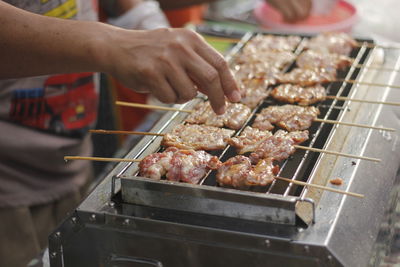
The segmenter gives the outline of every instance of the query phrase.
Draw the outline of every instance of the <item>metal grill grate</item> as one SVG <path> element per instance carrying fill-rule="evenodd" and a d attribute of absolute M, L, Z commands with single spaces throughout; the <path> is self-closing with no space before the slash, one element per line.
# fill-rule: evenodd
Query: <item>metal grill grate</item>
<path fill-rule="evenodd" d="M 304 201 L 307 190 L 302 186 L 275 180 L 269 187 L 261 189 L 257 188 L 253 192 L 219 187 L 216 182 L 216 171 L 211 171 L 201 180 L 199 185 L 193 185 L 182 183 L 166 181 L 155 181 L 137 176 L 138 172 L 137 164 L 131 164 L 130 168 L 122 173 L 122 196 L 124 201 L 135 204 L 179 210 L 262 221 L 270 221 L 287 224 L 292 224 L 296 222 L 296 201 Z M 280 163 L 281 170 L 279 176 L 307 182 L 319 159 L 320 153 L 298 150 L 291 158 Z M 322 149 L 326 147 L 327 141 L 334 132 L 335 126 L 322 123 L 313 123 L 309 129 L 310 139 L 302 145 Z M 338 73 L 337 79 L 357 79 L 360 69 L 354 66 L 362 64 L 368 59 L 371 49 L 365 45 L 353 50 L 351 56 L 354 60 L 352 67 Z M 327 100 L 322 104 L 317 105 L 321 113 L 319 117 L 323 119 L 337 120 L 349 111 L 345 101 Z M 184 121 L 186 115 L 178 112 L 169 112 L 164 117 L 162 126 L 152 130 L 159 133 L 165 133 Z M 141 158 L 151 153 L 162 151 L 160 145 L 161 137 L 149 137 L 137 153 L 128 156 L 132 158 Z M 340 82 L 334 82 L 326 86 L 329 95 L 348 96 L 353 85 Z M 237 136 L 247 125 L 251 125 L 255 118 L 255 114 L 269 105 L 280 105 L 276 101 L 267 99 L 254 109 L 251 116 L 246 123 L 236 134 Z M 256 35 L 248 33 L 238 45 L 233 48 L 227 58 L 231 59 L 238 55 L 246 43 Z M 224 161 L 237 154 L 233 147 L 228 146 L 222 151 L 212 153 Z M 302 40 L 294 52 L 298 56 L 303 49 L 305 39 L 310 36 L 302 36 Z M 190 109 L 196 104 L 204 100 L 198 99 L 180 107 L 184 109 Z M 292 70 L 296 66 L 294 61 L 291 66 L 286 67 L 285 72 Z M 373 41 L 357 39 L 360 43 Z"/>

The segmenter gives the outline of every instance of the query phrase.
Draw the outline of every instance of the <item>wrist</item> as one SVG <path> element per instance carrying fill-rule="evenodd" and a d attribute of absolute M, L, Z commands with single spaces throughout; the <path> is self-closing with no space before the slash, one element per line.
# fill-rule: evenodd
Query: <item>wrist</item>
<path fill-rule="evenodd" d="M 92 64 L 92 70 L 98 72 L 109 73 L 111 64 L 112 56 L 112 47 L 116 39 L 117 33 L 120 29 L 103 23 L 95 22 L 95 27 L 91 31 L 91 33 L 88 39 L 89 48 L 88 49 L 89 60 Z"/>
<path fill-rule="evenodd" d="M 140 31 L 127 30 L 101 23 L 102 29 L 94 34 L 94 37 L 91 43 L 93 59 L 94 64 L 96 65 L 97 71 L 113 75 L 117 74 L 115 69 L 125 64 L 125 60 L 129 53 L 135 52 L 135 46 L 141 46 L 144 38 L 141 38 L 142 32 Z"/>

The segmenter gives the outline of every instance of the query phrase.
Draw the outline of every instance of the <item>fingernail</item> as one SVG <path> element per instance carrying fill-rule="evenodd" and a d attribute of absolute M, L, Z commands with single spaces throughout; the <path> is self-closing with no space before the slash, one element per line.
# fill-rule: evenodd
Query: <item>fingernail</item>
<path fill-rule="evenodd" d="M 231 102 L 237 102 L 241 100 L 241 95 L 239 91 L 238 90 L 234 90 L 234 91 L 230 93 L 229 98 Z"/>
<path fill-rule="evenodd" d="M 216 113 L 217 115 L 221 115 L 225 113 L 225 105 L 222 106 L 218 108 Z"/>

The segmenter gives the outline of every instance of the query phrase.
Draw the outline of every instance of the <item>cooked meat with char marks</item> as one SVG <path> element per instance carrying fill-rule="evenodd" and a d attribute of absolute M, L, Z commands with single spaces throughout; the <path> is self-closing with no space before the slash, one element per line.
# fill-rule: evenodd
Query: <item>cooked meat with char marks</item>
<path fill-rule="evenodd" d="M 268 84 L 276 84 L 276 78 L 280 71 L 279 69 L 271 67 L 267 64 L 266 64 L 262 62 L 260 63 L 244 65 L 237 65 L 233 66 L 232 70 L 235 78 L 237 79 L 235 80 L 242 80 L 259 79 Z"/>
<path fill-rule="evenodd" d="M 175 181 L 179 181 L 188 183 L 197 184 L 206 174 L 211 169 L 216 169 L 221 166 L 221 163 L 217 157 L 209 154 L 204 151 L 182 150 L 172 147 L 165 150 L 164 152 L 156 153 L 147 156 L 139 163 L 140 175 L 151 179 L 160 180 L 164 175 L 168 180 Z"/>
<path fill-rule="evenodd" d="M 219 150 L 223 149 L 227 146 L 227 142 L 230 137 L 234 134 L 234 130 L 225 129 L 211 126 L 201 125 L 195 125 L 187 124 L 185 125 L 179 125 L 175 126 L 173 130 L 169 133 L 165 134 L 162 141 L 162 145 L 168 147 L 177 147 L 183 149 L 206 150 Z"/>
<path fill-rule="evenodd" d="M 296 47 L 297 47 L 301 40 L 300 36 L 287 36 L 265 35 L 260 34 L 251 39 L 246 45 L 243 49 L 243 53 L 247 54 L 248 53 L 261 53 L 265 51 L 294 51 Z"/>
<path fill-rule="evenodd" d="M 310 50 L 306 50 L 301 53 L 297 58 L 296 63 L 299 68 L 308 69 L 316 69 L 320 68 L 329 69 L 344 69 L 352 64 L 352 59 L 347 56 L 338 54 L 329 53 L 318 51 Z"/>
<path fill-rule="evenodd" d="M 251 113 L 251 109 L 243 104 L 237 103 L 227 103 L 226 109 L 225 113 L 221 115 L 217 115 L 212 109 L 208 100 L 199 104 L 195 107 L 193 112 L 186 118 L 186 122 L 194 124 L 203 124 L 211 126 L 220 127 L 225 127 L 236 130 L 240 129 L 244 124 L 249 117 Z"/>
<path fill-rule="evenodd" d="M 267 138 L 258 145 L 254 152 L 250 154 L 250 158 L 253 163 L 257 163 L 260 159 L 271 158 L 278 161 L 286 159 L 292 155 L 296 150 L 294 146 L 302 143 L 309 139 L 309 134 L 308 130 L 302 131 L 287 132 L 282 130 L 278 130 L 274 135 Z"/>
<path fill-rule="evenodd" d="M 154 153 L 147 156 L 140 161 L 139 166 L 140 169 L 139 174 L 144 177 L 150 178 L 156 180 L 160 180 L 167 172 L 171 167 L 170 161 L 173 154 L 180 149 L 173 147 L 171 147 L 160 153 Z"/>
<path fill-rule="evenodd" d="M 236 148 L 239 154 L 243 154 L 249 152 L 253 152 L 258 146 L 261 143 L 266 139 L 271 136 L 272 136 L 272 133 L 268 131 L 264 131 L 248 126 L 241 132 L 240 136 L 229 139 L 228 142 L 231 145 Z"/>
<path fill-rule="evenodd" d="M 247 79 L 237 80 L 238 88 L 239 86 L 241 94 L 242 98 L 239 102 L 251 108 L 255 107 L 269 95 L 268 84 L 265 80 L 261 79 L 254 78 L 252 79 Z"/>
<path fill-rule="evenodd" d="M 357 47 L 357 41 L 353 39 L 350 35 L 342 32 L 326 32 L 318 35 L 314 37 L 307 41 L 306 46 L 307 49 L 325 52 L 329 53 L 333 53 L 342 55 L 346 55 L 348 56 L 351 52 L 353 48 Z"/>
<path fill-rule="evenodd" d="M 310 106 L 305 107 L 293 105 L 284 105 L 282 106 L 270 106 L 264 109 L 257 115 L 255 120 L 252 126 L 261 130 L 271 130 L 274 128 L 273 124 L 288 131 L 295 131 L 308 129 L 319 114 L 319 111 L 316 107 Z"/>
<path fill-rule="evenodd" d="M 247 67 L 247 68 L 256 66 L 260 70 L 264 69 L 273 68 L 281 70 L 285 67 L 293 63 L 296 58 L 295 53 L 288 51 L 253 51 L 249 52 L 243 51 L 245 52 L 239 54 L 234 60 L 235 64 L 242 66 Z"/>
<path fill-rule="evenodd" d="M 296 68 L 290 72 L 276 75 L 276 79 L 278 83 L 283 83 L 283 84 L 287 83 L 296 84 L 303 86 L 309 86 L 322 83 L 331 82 L 336 80 L 336 69 L 323 69 L 325 68 L 317 69 L 306 69 Z"/>
<path fill-rule="evenodd" d="M 172 167 L 167 171 L 166 178 L 172 181 L 179 181 L 194 184 L 198 184 L 199 182 L 206 174 L 210 169 L 217 169 L 221 163 L 217 156 L 212 156 L 204 151 L 184 150 L 179 150 L 173 154 L 170 162 Z"/>
<path fill-rule="evenodd" d="M 253 186 L 259 186 L 264 187 L 270 184 L 275 178 L 279 171 L 279 166 L 273 164 L 273 159 L 264 159 L 259 161 L 257 165 L 252 165 L 250 161 L 247 157 L 240 155 L 234 157 L 229 159 L 225 162 L 222 165 L 218 170 L 216 177 L 217 177 L 217 181 L 220 186 L 231 187 L 238 189 L 248 189 Z"/>
<path fill-rule="evenodd" d="M 313 86 L 304 87 L 299 85 L 289 84 L 283 84 L 274 88 L 271 93 L 271 96 L 278 101 L 293 104 L 297 103 L 303 106 L 310 105 L 317 102 L 324 101 L 326 98 L 326 89 L 322 86 L 318 84 Z"/>

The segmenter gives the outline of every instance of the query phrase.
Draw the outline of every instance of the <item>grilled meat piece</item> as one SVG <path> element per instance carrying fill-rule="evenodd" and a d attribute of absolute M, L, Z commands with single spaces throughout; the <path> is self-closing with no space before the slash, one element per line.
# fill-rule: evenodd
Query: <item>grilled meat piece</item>
<path fill-rule="evenodd" d="M 296 68 L 290 72 L 276 75 L 276 79 L 278 83 L 286 83 L 297 84 L 303 86 L 309 86 L 322 83 L 331 82 L 336 80 L 336 69 L 306 69 Z"/>
<path fill-rule="evenodd" d="M 278 101 L 293 104 L 297 103 L 303 106 L 310 105 L 317 102 L 324 101 L 326 98 L 326 91 L 324 87 L 320 85 L 316 85 L 307 87 L 303 87 L 298 85 L 290 84 L 283 84 L 274 88 L 271 93 L 271 96 Z"/>
<path fill-rule="evenodd" d="M 139 166 L 140 171 L 139 172 L 140 176 L 150 178 L 156 180 L 160 180 L 167 172 L 171 168 L 171 164 L 170 162 L 173 154 L 179 150 L 178 148 L 172 147 L 167 149 L 161 153 L 154 153 L 147 156 L 140 161 Z"/>
<path fill-rule="evenodd" d="M 310 50 L 320 51 L 326 53 L 333 53 L 342 55 L 346 55 L 348 56 L 351 52 L 353 48 L 357 47 L 357 41 L 353 39 L 350 35 L 342 32 L 325 32 L 314 37 L 309 40 L 306 44 L 306 48 Z"/>
<path fill-rule="evenodd" d="M 216 176 L 218 184 L 221 186 L 231 187 L 239 189 L 248 189 L 253 186 L 259 186 L 264 187 L 270 184 L 275 178 L 279 171 L 279 167 L 277 165 L 273 165 L 273 159 L 264 159 L 259 161 L 257 165 L 252 165 L 250 161 L 247 157 L 240 155 L 230 158 L 230 159 L 223 163 L 221 167 L 219 168 Z"/>
<path fill-rule="evenodd" d="M 261 159 L 270 158 L 279 161 L 286 159 L 296 151 L 294 146 L 302 143 L 309 139 L 309 135 L 308 131 L 301 131 L 287 132 L 282 130 L 278 130 L 274 135 L 267 138 L 260 143 L 259 143 L 254 152 L 250 154 L 250 158 L 253 163 L 258 163 Z"/>
<path fill-rule="evenodd" d="M 194 108 L 194 112 L 189 115 L 186 119 L 186 122 L 194 124 L 203 124 L 211 126 L 220 127 L 225 127 L 236 130 L 240 129 L 244 124 L 249 117 L 251 113 L 251 109 L 243 104 L 237 103 L 227 103 L 226 112 L 222 115 L 216 115 L 212 109 L 209 100 L 201 103 Z"/>
<path fill-rule="evenodd" d="M 259 144 L 269 137 L 272 136 L 272 133 L 268 131 L 264 131 L 248 126 L 241 132 L 240 136 L 229 139 L 228 142 L 231 145 L 236 148 L 239 154 L 242 154 L 255 151 Z"/>
<path fill-rule="evenodd" d="M 206 174 L 211 169 L 216 169 L 221 166 L 221 163 L 216 156 L 212 156 L 204 151 L 184 150 L 180 150 L 176 148 L 172 147 L 162 152 L 149 155 L 142 160 L 139 165 L 140 171 L 140 175 L 146 177 L 157 180 L 160 180 L 164 175 L 168 180 L 175 181 L 179 181 L 193 184 L 197 184 Z"/>
<path fill-rule="evenodd" d="M 294 62 L 296 57 L 294 53 L 289 51 L 244 51 L 241 53 L 234 59 L 235 64 L 243 66 L 247 68 L 257 66 L 259 70 L 273 68 L 280 70 Z"/>
<path fill-rule="evenodd" d="M 316 119 L 319 114 L 319 110 L 315 107 L 312 106 L 304 107 L 293 105 L 284 105 L 282 106 L 270 106 L 264 109 L 257 115 L 255 120 L 252 126 L 261 130 L 271 130 L 275 127 L 271 124 L 274 124 L 288 131 L 293 131 L 304 130 L 310 127 L 312 123 L 312 121 Z"/>
<path fill-rule="evenodd" d="M 258 79 L 254 78 L 252 79 L 247 79 L 237 80 L 238 86 L 240 89 L 241 95 L 242 97 L 240 102 L 245 105 L 251 108 L 255 107 L 269 95 L 269 90 L 267 89 L 268 85 L 269 84 L 262 79 Z"/>
<path fill-rule="evenodd" d="M 212 156 L 204 151 L 184 150 L 179 150 L 173 154 L 170 163 L 171 163 L 171 167 L 168 171 L 166 176 L 168 180 L 186 182 L 186 183 L 197 184 L 199 183 L 200 179 L 202 179 L 210 169 L 217 169 L 221 163 L 217 156 Z"/>
<path fill-rule="evenodd" d="M 285 36 L 263 35 L 257 35 L 249 41 L 243 49 L 243 53 L 247 54 L 251 54 L 258 53 L 266 51 L 294 51 L 296 47 L 297 47 L 301 40 L 300 36 Z"/>
<path fill-rule="evenodd" d="M 186 125 L 178 125 L 169 133 L 165 134 L 162 141 L 162 145 L 168 147 L 177 147 L 183 149 L 206 150 L 218 150 L 223 149 L 227 146 L 227 142 L 230 137 L 234 134 L 234 130 L 225 129 L 211 126 L 201 125 L 194 125 L 188 124 Z"/>
<path fill-rule="evenodd" d="M 267 64 L 263 62 L 258 63 L 242 65 L 234 65 L 232 69 L 234 76 L 238 81 L 241 80 L 245 80 L 256 79 L 263 80 L 264 83 L 271 84 L 276 84 L 276 78 L 280 71 L 279 69 L 272 67 Z"/>
<path fill-rule="evenodd" d="M 323 52 L 319 51 L 311 50 L 306 50 L 301 53 L 298 57 L 296 63 L 299 68 L 308 69 L 316 69 L 320 68 L 327 69 L 344 69 L 352 64 L 352 59 L 347 56 L 343 55 Z"/>

